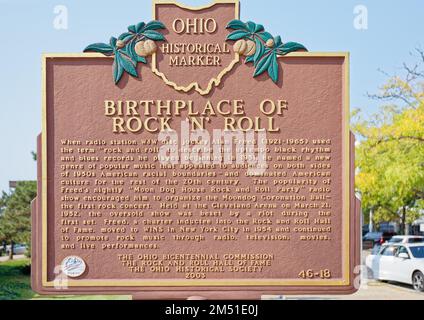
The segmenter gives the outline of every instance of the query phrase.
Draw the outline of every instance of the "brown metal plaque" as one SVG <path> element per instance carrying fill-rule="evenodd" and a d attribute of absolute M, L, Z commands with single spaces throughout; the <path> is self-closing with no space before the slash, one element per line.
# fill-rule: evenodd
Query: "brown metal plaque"
<path fill-rule="evenodd" d="M 168 298 L 185 298 L 192 295 L 215 299 L 236 298 L 259 298 L 262 294 L 353 293 L 356 274 L 353 269 L 359 264 L 359 204 L 354 195 L 354 139 L 349 130 L 349 56 L 345 53 L 322 53 L 296 52 L 278 56 L 278 79 L 273 79 L 273 69 L 252 78 L 255 67 L 233 51 L 233 43 L 225 40 L 231 30 L 225 29 L 230 19 L 238 18 L 239 1 L 219 1 L 203 8 L 190 8 L 170 2 L 154 3 L 154 18 L 167 25 L 166 42 L 157 45 L 157 52 L 147 59 L 147 65 L 137 64 L 137 79 L 124 72 L 120 81 L 113 81 L 111 74 L 116 67 L 113 56 L 89 53 L 79 54 L 49 54 L 43 56 L 43 132 L 39 139 L 38 198 L 33 204 L 33 288 L 42 294 L 107 293 L 132 293 L 143 299 Z M 218 161 L 216 148 L 203 149 L 198 136 L 214 138 L 215 133 L 235 132 L 239 134 L 232 142 L 251 132 L 255 151 L 264 153 L 265 166 L 251 175 L 248 160 L 238 159 L 236 145 L 228 158 Z M 197 60 L 168 48 L 174 44 L 214 44 L 216 58 L 207 52 Z M 208 35 L 182 33 L 184 23 L 201 22 Z M 201 149 L 204 159 L 183 159 L 186 154 L 194 155 Z M 163 134 L 177 138 L 177 143 L 166 145 Z M 196 61 L 201 64 L 208 60 L 212 65 L 193 65 Z M 262 136 L 266 146 L 258 144 Z M 266 50 L 275 44 L 267 42 Z M 185 57 L 192 65 L 184 65 Z"/>

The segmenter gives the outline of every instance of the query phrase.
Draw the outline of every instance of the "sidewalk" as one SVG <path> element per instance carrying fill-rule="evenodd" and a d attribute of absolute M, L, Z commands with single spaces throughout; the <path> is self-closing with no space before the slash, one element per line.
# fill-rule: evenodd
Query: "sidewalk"
<path fill-rule="evenodd" d="M 321 296 L 305 295 L 291 296 L 289 295 L 284 297 L 285 300 L 424 300 L 424 293 L 417 292 L 410 286 L 397 283 L 384 283 L 373 280 L 369 280 L 366 284 L 362 285 L 359 291 L 352 295 L 343 296 L 333 295 L 319 295 Z M 267 296 L 267 300 L 281 300 L 277 297 Z"/>
<path fill-rule="evenodd" d="M 14 255 L 14 256 L 13 260 L 17 260 L 24 259 L 27 257 L 24 255 Z M 7 256 L 1 256 L 0 259 L 0 263 L 3 262 L 9 261 L 9 257 Z"/>

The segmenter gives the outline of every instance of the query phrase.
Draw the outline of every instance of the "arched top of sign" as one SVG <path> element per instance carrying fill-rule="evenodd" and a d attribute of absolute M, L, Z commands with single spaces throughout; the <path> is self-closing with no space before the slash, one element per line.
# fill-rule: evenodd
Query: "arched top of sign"
<path fill-rule="evenodd" d="M 168 85 L 174 88 L 175 90 L 187 93 L 194 90 L 200 94 L 205 95 L 209 94 L 214 87 L 219 86 L 225 75 L 232 71 L 232 70 L 240 60 L 240 56 L 236 53 L 234 53 L 234 57 L 226 67 L 220 69 L 218 73 L 211 78 L 206 86 L 202 88 L 202 86 L 197 80 L 185 85 L 178 84 L 177 81 L 173 81 L 164 72 L 160 71 L 157 59 L 157 54 L 155 53 L 152 59 L 152 71 L 164 81 Z M 215 0 L 208 4 L 197 6 L 191 6 L 179 3 L 179 2 L 171 0 L 153 0 L 153 18 L 157 19 L 157 6 L 164 5 L 173 5 L 179 8 L 194 11 L 200 11 L 213 8 L 215 6 L 222 4 L 234 5 L 234 19 L 240 19 L 240 4 L 239 0 Z"/>
<path fill-rule="evenodd" d="M 175 5 L 183 9 L 185 9 L 193 11 L 198 11 L 211 8 L 217 4 L 235 4 L 236 8 L 236 13 L 237 17 L 239 17 L 240 5 L 240 0 L 213 0 L 208 4 L 201 5 L 197 6 L 191 5 L 187 5 L 179 2 L 175 0 L 152 0 L 153 4 L 153 18 L 155 15 L 155 5 L 158 4 L 168 4 Z"/>

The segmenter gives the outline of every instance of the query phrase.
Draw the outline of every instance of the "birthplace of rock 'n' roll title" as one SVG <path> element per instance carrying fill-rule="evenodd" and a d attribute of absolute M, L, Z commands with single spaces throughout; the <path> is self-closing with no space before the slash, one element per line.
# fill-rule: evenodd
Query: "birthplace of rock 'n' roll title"
<path fill-rule="evenodd" d="M 33 233 L 32 284 L 34 290 L 42 294 L 89 294 L 94 293 L 131 294 L 141 299 L 202 297 L 214 299 L 239 298 L 257 299 L 266 294 L 349 294 L 355 292 L 355 266 L 360 265 L 359 244 L 359 221 L 360 203 L 354 195 L 354 139 L 349 130 L 349 53 L 312 53 L 302 44 L 270 34 L 262 23 L 240 20 L 239 0 L 219 0 L 200 7 L 191 7 L 168 0 L 155 0 L 152 21 L 133 24 L 125 31 L 105 42 L 94 42 L 79 53 L 46 54 L 42 56 L 43 108 L 43 130 L 38 139 L 38 195 L 32 206 Z"/>
<path fill-rule="evenodd" d="M 215 103 L 208 100 L 201 109 L 194 105 L 194 101 L 187 101 L 179 100 L 175 101 L 149 100 L 135 101 L 137 100 L 117 101 L 106 100 L 104 104 L 105 116 L 112 118 L 113 133 L 139 133 L 143 130 L 152 133 L 168 130 L 172 130 L 170 123 L 173 118 L 182 116 L 183 111 L 194 130 L 198 129 L 205 130 L 205 122 L 212 117 L 220 117 L 224 120 L 223 131 L 260 131 L 277 132 L 281 129 L 275 127 L 275 117 L 281 117 L 288 108 L 288 102 L 284 100 L 275 101 L 268 99 L 261 101 L 258 107 L 263 117 L 257 117 L 251 118 L 246 116 L 245 105 L 245 101 L 242 99 L 231 100 L 225 99 Z"/>

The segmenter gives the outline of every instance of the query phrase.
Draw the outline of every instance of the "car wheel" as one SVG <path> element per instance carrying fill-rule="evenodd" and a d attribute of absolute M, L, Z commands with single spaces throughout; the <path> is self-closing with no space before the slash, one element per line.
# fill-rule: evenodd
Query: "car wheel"
<path fill-rule="evenodd" d="M 412 283 L 415 290 L 420 292 L 424 292 L 424 276 L 422 272 L 418 271 L 416 271 L 413 275 L 412 279 Z"/>

